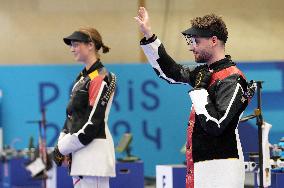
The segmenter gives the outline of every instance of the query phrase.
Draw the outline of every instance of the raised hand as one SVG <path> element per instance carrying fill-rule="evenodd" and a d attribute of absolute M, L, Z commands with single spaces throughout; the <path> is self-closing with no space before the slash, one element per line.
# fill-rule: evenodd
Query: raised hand
<path fill-rule="evenodd" d="M 140 28 L 140 30 L 144 35 L 147 38 L 145 39 L 149 39 L 153 34 L 151 30 L 151 28 L 149 20 L 149 16 L 147 11 L 144 7 L 140 7 L 138 11 L 138 15 L 135 17 L 134 18 L 138 24 Z"/>

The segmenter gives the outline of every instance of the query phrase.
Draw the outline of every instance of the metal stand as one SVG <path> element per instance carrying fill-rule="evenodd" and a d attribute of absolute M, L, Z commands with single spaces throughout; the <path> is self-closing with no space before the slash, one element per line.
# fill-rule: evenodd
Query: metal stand
<path fill-rule="evenodd" d="M 254 112 L 254 114 L 247 116 L 241 119 L 240 122 L 244 122 L 250 119 L 255 118 L 256 118 L 256 124 L 258 127 L 258 140 L 259 158 L 259 180 L 260 184 L 259 186 L 260 188 L 264 188 L 263 183 L 263 156 L 262 137 L 262 131 L 263 119 L 261 105 L 261 93 L 262 85 L 263 81 L 255 81 L 255 82 L 257 86 L 257 107 Z"/>
<path fill-rule="evenodd" d="M 37 123 L 39 128 L 39 156 L 42 160 L 45 165 L 47 166 L 47 156 L 46 139 L 46 121 L 45 110 L 44 107 L 41 111 L 42 116 L 41 120 L 33 121 L 27 121 L 27 123 Z M 47 172 L 46 168 L 43 171 L 42 186 L 43 188 L 47 188 L 46 187 Z"/>

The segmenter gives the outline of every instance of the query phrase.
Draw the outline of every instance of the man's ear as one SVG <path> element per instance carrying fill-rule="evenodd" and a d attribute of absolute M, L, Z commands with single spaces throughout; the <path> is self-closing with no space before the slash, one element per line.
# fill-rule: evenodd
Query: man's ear
<path fill-rule="evenodd" d="M 216 36 L 212 36 L 212 46 L 213 46 L 217 45 L 218 39 Z"/>

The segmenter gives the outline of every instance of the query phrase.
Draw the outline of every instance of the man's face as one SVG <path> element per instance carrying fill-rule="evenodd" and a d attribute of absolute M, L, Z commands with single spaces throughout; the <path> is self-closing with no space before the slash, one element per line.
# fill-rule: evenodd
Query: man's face
<path fill-rule="evenodd" d="M 209 62 L 213 55 L 212 56 L 212 51 L 211 38 L 195 37 L 191 36 L 185 36 L 190 51 L 192 51 L 196 62 L 199 63 L 205 63 Z"/>

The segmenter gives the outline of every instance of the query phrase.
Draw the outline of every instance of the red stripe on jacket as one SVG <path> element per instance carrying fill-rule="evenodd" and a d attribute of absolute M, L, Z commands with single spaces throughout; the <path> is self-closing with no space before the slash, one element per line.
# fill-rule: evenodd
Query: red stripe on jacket
<path fill-rule="evenodd" d="M 104 77 L 103 75 L 100 75 L 94 78 L 94 79 L 90 81 L 89 92 L 89 105 L 92 106 L 93 106 L 96 100 L 96 99 L 98 96 L 99 91 L 103 81 Z"/>

